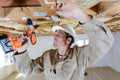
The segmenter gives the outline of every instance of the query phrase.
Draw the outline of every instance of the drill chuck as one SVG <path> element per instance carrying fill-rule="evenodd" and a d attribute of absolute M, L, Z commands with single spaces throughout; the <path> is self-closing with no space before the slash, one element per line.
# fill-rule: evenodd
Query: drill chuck
<path fill-rule="evenodd" d="M 31 19 L 29 18 L 27 19 L 27 23 L 28 31 L 30 29 L 34 29 L 33 23 Z"/>

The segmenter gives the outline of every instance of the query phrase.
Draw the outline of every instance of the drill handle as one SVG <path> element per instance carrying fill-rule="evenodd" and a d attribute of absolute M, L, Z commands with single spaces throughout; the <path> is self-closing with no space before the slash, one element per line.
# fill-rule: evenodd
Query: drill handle
<path fill-rule="evenodd" d="M 19 39 L 13 40 L 11 40 L 13 48 L 15 49 L 20 47 L 27 43 L 28 42 L 27 38 L 22 38 L 22 40 L 17 40 Z"/>
<path fill-rule="evenodd" d="M 24 38 L 22 42 L 22 46 L 23 45 L 29 41 L 25 38 Z"/>
<path fill-rule="evenodd" d="M 29 38 L 30 38 L 31 43 L 33 46 L 36 42 L 37 41 L 35 32 L 33 31 L 35 30 L 26 30 L 28 31 L 24 34 L 23 35 L 28 37 Z M 23 41 L 26 43 L 26 40 Z"/>
<path fill-rule="evenodd" d="M 35 32 L 32 32 L 30 36 L 30 40 L 33 46 L 35 44 L 37 40 L 36 41 L 36 36 Z"/>

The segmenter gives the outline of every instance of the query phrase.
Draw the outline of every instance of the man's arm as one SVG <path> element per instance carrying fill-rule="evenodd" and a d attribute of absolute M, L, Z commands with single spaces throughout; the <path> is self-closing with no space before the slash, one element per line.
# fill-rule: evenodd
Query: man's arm
<path fill-rule="evenodd" d="M 80 24 L 83 24 L 79 27 L 82 27 L 84 31 L 89 37 L 90 41 L 90 44 L 86 47 L 80 48 L 78 51 L 83 54 L 79 54 L 79 59 L 80 61 L 78 62 L 84 62 L 80 64 L 84 64 L 86 66 L 90 65 L 95 62 L 98 58 L 99 57 L 107 52 L 111 47 L 114 41 L 114 39 L 111 32 L 109 30 L 103 23 L 97 20 L 93 17 L 89 15 L 88 15 L 74 3 L 59 3 L 57 7 L 58 9 L 57 14 L 62 16 L 66 18 L 77 19 Z"/>
<path fill-rule="evenodd" d="M 79 57 L 80 61 L 78 62 L 82 61 L 83 63 L 81 64 L 87 67 L 92 65 L 93 64 L 106 53 L 107 53 L 112 46 L 112 45 L 114 41 L 113 35 L 112 35 L 111 31 L 107 28 L 105 24 L 97 20 L 93 17 L 93 19 L 92 19 L 81 26 L 86 34 L 88 35 L 89 39 L 89 43 L 88 45 L 83 47 L 78 50 L 80 50 L 79 55 L 80 53 Z"/>
<path fill-rule="evenodd" d="M 18 71 L 26 75 L 28 75 L 33 72 L 37 73 L 40 72 L 38 73 L 43 72 L 43 64 L 44 66 L 43 61 L 43 56 L 39 57 L 36 59 L 35 60 L 31 59 L 30 58 L 27 51 L 23 52 L 21 54 L 17 52 L 14 54 L 14 57 L 15 61 Z"/>
<path fill-rule="evenodd" d="M 16 49 L 16 51 L 13 56 L 15 60 L 16 68 L 17 66 L 18 71 L 24 74 L 28 75 L 33 72 L 37 73 L 38 72 L 42 72 L 43 70 L 43 64 L 44 66 L 43 61 L 43 55 L 40 57 L 39 57 L 36 59 L 35 60 L 31 59 L 30 58 L 28 54 L 27 47 L 28 49 L 28 47 L 31 43 L 31 42 L 29 38 L 25 36 L 22 36 L 18 39 L 22 41 L 25 37 L 27 40 L 27 42 L 22 46 Z"/>

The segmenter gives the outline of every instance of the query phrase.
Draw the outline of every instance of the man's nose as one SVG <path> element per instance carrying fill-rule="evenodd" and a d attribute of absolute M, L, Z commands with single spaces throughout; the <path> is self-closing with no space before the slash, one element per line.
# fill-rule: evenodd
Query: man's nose
<path fill-rule="evenodd" d="M 54 39 L 56 39 L 57 35 L 55 33 L 54 35 Z"/>

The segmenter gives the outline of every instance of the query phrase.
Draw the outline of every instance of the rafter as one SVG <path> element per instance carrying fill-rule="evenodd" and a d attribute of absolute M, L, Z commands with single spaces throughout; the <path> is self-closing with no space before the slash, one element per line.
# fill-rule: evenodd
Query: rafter
<path fill-rule="evenodd" d="M 101 13 L 105 15 L 109 15 L 114 16 L 120 14 L 120 1 L 113 1 L 109 2 L 104 2 L 100 3 L 98 7 L 99 11 L 99 13 Z"/>
<path fill-rule="evenodd" d="M 56 1 L 57 0 L 39 0 L 40 3 L 42 8 L 44 8 L 48 16 L 51 15 L 55 15 L 56 13 L 56 3 L 55 5 Z"/>
<path fill-rule="evenodd" d="M 1 8 L 0 6 L 0 17 L 5 17 L 5 15 L 4 8 Z"/>
<path fill-rule="evenodd" d="M 26 28 L 26 26 L 22 24 L 15 23 L 9 22 L 0 22 L 0 26 L 7 28 L 11 28 L 12 29 L 24 31 Z"/>
<path fill-rule="evenodd" d="M 26 21 L 22 19 L 25 18 L 30 17 L 33 21 L 34 26 L 35 24 L 35 29 L 37 36 L 48 36 L 53 35 L 53 31 L 52 33 L 51 28 L 53 25 L 62 24 L 71 24 L 74 28 L 77 34 L 82 34 L 83 32 L 83 31 L 80 27 L 76 27 L 78 26 L 78 21 L 67 19 L 62 19 L 64 18 L 60 17 L 60 22 L 55 22 L 51 20 L 47 20 L 45 16 L 41 16 L 39 15 L 37 16 L 33 15 L 33 12 L 43 12 L 47 13 L 48 16 L 55 15 L 56 15 L 56 2 L 54 1 L 68 1 L 66 2 L 75 1 L 73 2 L 77 1 L 76 4 L 77 4 L 85 10 L 87 14 L 93 15 L 100 21 L 104 22 L 108 27 L 112 31 L 120 31 L 120 1 L 118 0 L 38 0 L 41 6 L 31 7 L 14 7 L 0 8 L 0 17 L 4 19 L 4 18 L 7 19 L 8 17 L 8 20 L 0 20 L 0 34 L 3 33 L 11 33 L 9 34 L 15 35 L 22 34 L 22 32 L 24 32 L 26 28 Z M 32 1 L 34 0 L 30 0 Z M 1 2 L 0 4 L 1 6 Z"/>

